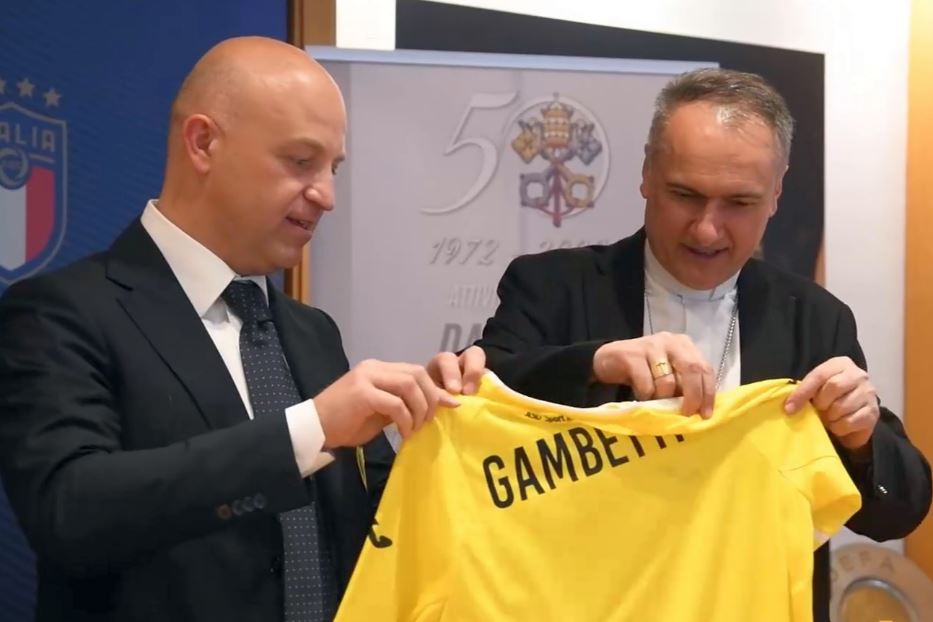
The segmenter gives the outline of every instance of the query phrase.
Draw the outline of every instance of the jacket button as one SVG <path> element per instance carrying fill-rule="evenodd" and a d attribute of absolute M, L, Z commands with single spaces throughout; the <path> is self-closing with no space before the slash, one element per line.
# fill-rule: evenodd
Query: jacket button
<path fill-rule="evenodd" d="M 232 513 L 230 506 L 226 504 L 222 504 L 224 505 L 219 506 L 216 511 L 218 518 L 225 521 L 231 519 Z"/>

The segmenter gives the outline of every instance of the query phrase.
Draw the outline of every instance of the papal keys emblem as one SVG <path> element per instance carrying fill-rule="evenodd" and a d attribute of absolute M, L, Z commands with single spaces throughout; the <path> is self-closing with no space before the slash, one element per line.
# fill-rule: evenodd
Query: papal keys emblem
<path fill-rule="evenodd" d="M 543 170 L 520 174 L 520 193 L 521 205 L 539 210 L 549 215 L 555 227 L 560 227 L 563 219 L 594 207 L 598 193 L 597 182 L 593 175 L 579 170 L 579 166 L 589 167 L 603 151 L 605 138 L 595 121 L 581 106 L 555 94 L 552 100 L 529 106 L 525 111 L 531 114 L 518 115 L 517 122 L 521 132 L 511 141 L 511 147 L 527 165 L 542 159 Z"/>

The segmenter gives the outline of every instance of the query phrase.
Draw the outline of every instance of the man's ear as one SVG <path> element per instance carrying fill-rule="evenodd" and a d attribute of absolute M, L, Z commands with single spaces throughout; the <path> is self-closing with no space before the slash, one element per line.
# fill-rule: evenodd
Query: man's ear
<path fill-rule="evenodd" d="M 211 118 L 202 114 L 194 114 L 185 119 L 182 128 L 182 137 L 185 150 L 195 170 L 201 173 L 207 173 L 211 168 L 215 150 L 218 144 L 219 128 Z"/>
<path fill-rule="evenodd" d="M 769 217 L 773 217 L 776 213 L 778 208 L 778 201 L 783 189 L 783 180 L 786 174 L 789 169 L 789 165 L 785 165 L 783 169 L 779 174 L 776 184 L 772 204 L 770 210 Z"/>
<path fill-rule="evenodd" d="M 642 179 L 639 187 L 641 195 L 643 198 L 647 199 L 646 193 L 647 179 L 650 169 L 650 158 L 651 156 L 650 147 L 647 143 L 644 148 L 644 155 L 642 169 Z"/>

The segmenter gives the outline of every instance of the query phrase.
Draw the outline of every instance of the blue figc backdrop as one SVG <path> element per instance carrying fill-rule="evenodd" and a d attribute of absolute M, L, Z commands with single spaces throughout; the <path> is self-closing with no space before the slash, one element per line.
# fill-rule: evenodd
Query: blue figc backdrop
<path fill-rule="evenodd" d="M 137 2 L 98 0 L 92 3 L 39 0 L 4 0 L 0 6 L 0 293 L 13 282 L 39 272 L 54 269 L 107 246 L 159 191 L 163 172 L 168 114 L 172 97 L 192 63 L 215 42 L 231 36 L 251 34 L 286 39 L 287 0 L 220 0 Z M 0 488 L 0 621 L 19 622 L 33 619 L 35 596 L 35 561 Z"/>

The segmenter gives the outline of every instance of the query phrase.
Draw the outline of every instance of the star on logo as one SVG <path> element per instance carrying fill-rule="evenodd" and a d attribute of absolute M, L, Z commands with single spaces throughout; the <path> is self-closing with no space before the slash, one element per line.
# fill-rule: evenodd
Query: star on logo
<path fill-rule="evenodd" d="M 19 90 L 19 95 L 22 97 L 32 97 L 35 84 L 31 83 L 28 79 L 29 78 L 25 78 L 17 83 Z"/>
<path fill-rule="evenodd" d="M 48 107 L 58 107 L 62 94 L 57 92 L 54 88 L 51 88 L 43 94 L 45 101 L 45 105 Z"/>

